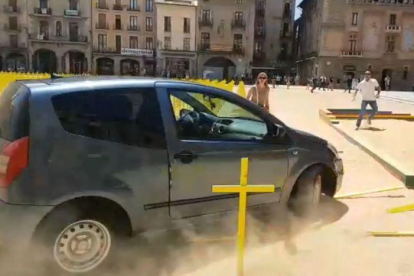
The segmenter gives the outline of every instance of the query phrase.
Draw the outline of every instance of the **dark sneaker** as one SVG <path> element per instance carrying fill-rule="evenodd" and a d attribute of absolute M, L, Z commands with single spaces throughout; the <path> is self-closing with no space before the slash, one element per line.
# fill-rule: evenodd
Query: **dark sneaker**
<path fill-rule="evenodd" d="M 367 118 L 368 125 L 371 125 L 371 118 Z"/>

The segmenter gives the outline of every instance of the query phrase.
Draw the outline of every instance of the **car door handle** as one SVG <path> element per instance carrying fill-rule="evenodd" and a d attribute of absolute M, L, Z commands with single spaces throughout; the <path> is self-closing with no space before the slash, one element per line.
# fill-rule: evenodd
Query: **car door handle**
<path fill-rule="evenodd" d="M 193 152 L 187 151 L 183 151 L 179 153 L 177 153 L 174 155 L 174 159 L 178 160 L 182 160 L 180 161 L 185 164 L 191 163 L 194 159 L 197 159 L 197 154 L 196 156 Z"/>

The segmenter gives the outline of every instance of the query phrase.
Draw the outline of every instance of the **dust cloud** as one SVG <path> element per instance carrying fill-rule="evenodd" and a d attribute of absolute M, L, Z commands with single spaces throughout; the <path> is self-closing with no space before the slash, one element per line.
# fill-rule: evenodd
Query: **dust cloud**
<path fill-rule="evenodd" d="M 199 225 L 189 224 L 183 229 L 175 231 L 148 233 L 136 236 L 121 246 L 116 264 L 111 264 L 107 270 L 86 274 L 90 276 L 132 276 L 141 275 L 158 276 L 236 275 L 236 256 L 237 212 L 227 214 L 225 219 L 207 221 Z M 327 225 L 339 220 L 348 210 L 347 206 L 340 202 L 332 199 L 323 198 L 323 202 L 317 210 L 305 217 L 298 217 L 280 205 L 264 208 L 255 208 L 249 212 L 247 224 L 246 261 L 246 276 L 280 275 L 324 275 L 326 274 L 302 273 L 303 269 L 309 269 L 308 272 L 313 271 L 310 267 L 321 264 L 301 261 L 301 255 L 305 257 L 310 248 L 320 252 L 331 247 L 334 242 L 337 247 L 342 237 L 337 233 L 330 233 L 325 231 L 322 235 L 316 234 Z M 51 274 L 50 268 L 41 265 L 34 261 L 41 252 L 32 251 L 16 254 L 1 254 L 0 259 L 0 276 L 60 276 L 55 273 Z M 332 254 L 323 257 L 324 263 L 331 258 L 334 264 L 337 256 Z M 347 247 L 346 241 L 341 241 L 341 247 Z"/>

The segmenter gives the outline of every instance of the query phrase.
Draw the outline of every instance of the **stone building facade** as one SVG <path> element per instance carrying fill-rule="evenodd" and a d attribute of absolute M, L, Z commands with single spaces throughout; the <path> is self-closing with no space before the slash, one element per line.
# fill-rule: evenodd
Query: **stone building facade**
<path fill-rule="evenodd" d="M 247 73 L 251 73 L 251 68 L 253 57 L 254 33 L 255 7 L 255 0 L 200 0 L 198 3 L 198 28 L 197 35 L 198 65 L 198 75 L 202 77 L 216 79 L 232 79 L 236 74 L 240 76 Z"/>
<path fill-rule="evenodd" d="M 298 36 L 298 59 L 297 64 L 302 83 L 309 77 L 323 75 L 336 78 L 340 84 L 346 75 L 361 77 L 366 70 L 371 70 L 374 76 L 383 84 L 383 80 L 388 74 L 391 78 L 391 89 L 396 90 L 413 90 L 414 79 L 414 0 L 349 0 L 345 1 L 325 0 L 304 0 L 300 5 L 303 11 L 301 18 L 297 20 Z"/>
<path fill-rule="evenodd" d="M 27 29 L 28 41 L 28 52 L 30 67 L 32 71 L 41 72 L 60 72 L 80 74 L 89 72 L 91 63 L 90 22 L 91 6 L 89 1 L 75 0 L 63 0 L 59 1 L 49 0 L 27 0 L 27 11 L 28 25 Z"/>
<path fill-rule="evenodd" d="M 292 40 L 295 6 L 295 1 L 291 0 L 276 1 L 268 0 L 256 0 L 255 26 L 254 35 L 254 44 L 253 63 L 252 70 L 254 75 L 262 71 L 264 71 L 271 75 L 277 74 L 282 75 L 289 73 L 290 64 L 292 60 L 291 51 L 292 53 Z"/>
<path fill-rule="evenodd" d="M 155 8 L 154 0 L 96 0 L 92 5 L 93 61 L 93 72 L 102 75 L 132 75 L 136 76 L 147 75 L 153 75 L 155 70 L 156 25 Z"/>
<path fill-rule="evenodd" d="M 27 28 L 27 20 L 26 1 L 20 0 L 0 0 L 0 71 L 26 71 L 29 67 L 29 60 L 27 48 L 28 46 L 28 38 L 26 30 Z"/>
<path fill-rule="evenodd" d="M 197 1 L 181 0 L 156 0 L 157 18 L 157 74 L 159 75 L 182 78 L 186 76 L 196 76 L 197 68 L 196 69 L 197 55 L 196 47 L 197 9 Z"/>

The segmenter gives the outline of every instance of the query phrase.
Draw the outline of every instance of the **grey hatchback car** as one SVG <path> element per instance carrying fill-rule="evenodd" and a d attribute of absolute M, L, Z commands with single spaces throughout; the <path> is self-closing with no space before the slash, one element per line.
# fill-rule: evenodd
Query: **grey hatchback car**
<path fill-rule="evenodd" d="M 37 241 L 44 246 L 53 266 L 65 273 L 87 273 L 103 266 L 111 257 L 119 239 L 138 232 L 171 227 L 178 222 L 206 215 L 213 215 L 238 209 L 238 194 L 212 194 L 212 185 L 233 185 L 239 183 L 240 159 L 248 156 L 250 160 L 249 184 L 275 184 L 276 193 L 249 195 L 248 207 L 277 203 L 290 204 L 295 209 L 303 211 L 318 203 L 322 193 L 332 197 L 340 188 L 344 167 L 336 149 L 325 140 L 288 127 L 271 114 L 234 93 L 191 83 L 151 79 L 108 77 L 88 77 L 14 82 L 7 87 L 0 98 L 0 246 L 26 247 Z"/>

